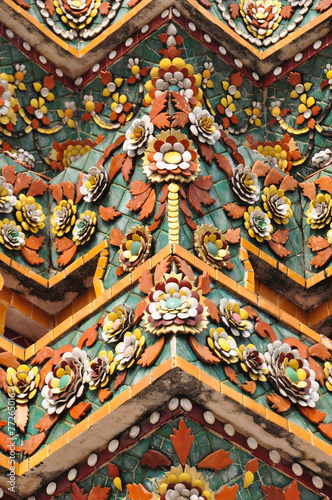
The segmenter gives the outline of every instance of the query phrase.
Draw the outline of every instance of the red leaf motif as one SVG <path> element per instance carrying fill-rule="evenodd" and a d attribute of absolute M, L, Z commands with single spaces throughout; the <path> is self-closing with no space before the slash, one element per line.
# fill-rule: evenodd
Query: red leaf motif
<path fill-rule="evenodd" d="M 238 17 L 239 13 L 239 6 L 236 4 L 230 4 L 229 6 L 229 10 L 231 14 L 232 19 L 234 20 Z"/>
<path fill-rule="evenodd" d="M 170 119 L 171 118 L 169 114 L 165 112 L 161 113 L 158 114 L 158 115 L 154 117 L 152 121 L 153 125 L 154 125 L 160 129 L 170 128 L 171 124 Z"/>
<path fill-rule="evenodd" d="M 55 11 L 55 7 L 53 1 L 51 0 L 46 0 L 45 2 L 45 6 L 50 16 L 53 17 Z"/>
<path fill-rule="evenodd" d="M 137 364 L 141 365 L 143 368 L 152 366 L 154 363 L 158 358 L 161 353 L 164 346 L 165 340 L 165 336 L 162 336 L 156 343 L 152 345 L 145 349 L 145 350 L 138 361 L 137 360 Z"/>
<path fill-rule="evenodd" d="M 184 260 L 179 257 L 175 256 L 174 259 L 175 262 L 178 268 L 183 274 L 184 276 L 188 278 L 189 281 L 194 281 L 194 274 L 192 269 L 190 265 Z"/>
<path fill-rule="evenodd" d="M 278 339 L 277 338 L 271 326 L 267 323 L 258 318 L 256 321 L 255 327 L 255 331 L 263 338 L 265 338 L 267 334 L 270 338 L 271 342 L 273 342 Z"/>
<path fill-rule="evenodd" d="M 145 465 L 150 468 L 155 469 L 159 467 L 164 467 L 162 466 L 168 467 L 172 465 L 172 463 L 170 459 L 164 454 L 159 451 L 155 450 L 148 450 L 143 456 L 139 463 L 143 466 Z"/>
<path fill-rule="evenodd" d="M 317 185 L 319 185 L 321 191 L 326 191 L 330 194 L 332 194 L 332 180 L 330 177 L 326 176 L 315 180 L 314 183 Z"/>
<path fill-rule="evenodd" d="M 218 493 L 215 493 L 215 500 L 235 500 L 239 486 L 237 483 L 236 485 L 229 487 L 231 486 L 224 485 Z"/>
<path fill-rule="evenodd" d="M 330 246 L 324 250 L 320 251 L 313 259 L 310 263 L 310 265 L 314 266 L 316 269 L 322 267 L 331 259 L 332 255 L 332 247 Z"/>
<path fill-rule="evenodd" d="M 70 181 L 65 181 L 67 182 L 61 182 L 60 185 L 62 188 L 64 196 L 65 196 L 70 200 L 74 200 L 75 196 L 75 192 L 76 190 L 75 185 L 74 183 Z"/>
<path fill-rule="evenodd" d="M 205 295 L 209 293 L 211 291 L 210 280 L 208 273 L 205 270 L 201 276 L 199 276 L 197 288 L 198 289 L 202 290 L 203 295 Z"/>
<path fill-rule="evenodd" d="M 240 240 L 240 228 L 234 229 L 236 230 L 232 229 L 229 228 L 225 234 L 226 235 L 224 235 L 227 242 L 227 243 L 232 244 L 238 244 Z"/>
<path fill-rule="evenodd" d="M 275 394 L 267 395 L 266 397 L 268 401 L 271 405 L 273 410 L 277 410 L 278 413 L 282 413 L 286 411 L 290 408 L 291 404 L 291 402 L 287 399 L 286 399 L 279 395 L 274 393 Z"/>
<path fill-rule="evenodd" d="M 271 239 L 272 240 L 268 241 L 269 246 L 273 252 L 273 253 L 277 255 L 278 257 L 283 258 L 287 257 L 291 252 L 291 251 L 285 248 L 282 244 L 278 243 L 277 243 Z"/>
<path fill-rule="evenodd" d="M 70 263 L 74 258 L 77 252 L 77 245 L 74 244 L 70 249 L 64 251 L 62 255 L 56 261 L 59 265 L 60 267 L 64 267 Z"/>
<path fill-rule="evenodd" d="M 144 220 L 142 219 L 147 218 L 150 216 L 154 209 L 156 201 L 156 194 L 154 189 L 151 189 L 151 190 L 147 199 L 143 205 L 140 211 L 140 213 L 139 220 Z"/>
<path fill-rule="evenodd" d="M 219 312 L 217 307 L 215 303 L 210 299 L 206 297 L 204 299 L 204 303 L 207 307 L 212 320 L 216 321 L 218 322 L 220 318 L 219 317 Z"/>
<path fill-rule="evenodd" d="M 283 229 L 285 230 L 278 229 L 272 236 L 271 234 L 271 238 L 274 242 L 279 243 L 283 245 L 287 243 L 289 234 L 289 230 L 287 229 Z"/>
<path fill-rule="evenodd" d="M 212 148 L 208 145 L 206 143 L 202 143 L 197 140 L 196 143 L 198 144 L 200 151 L 202 157 L 206 160 L 209 165 L 211 165 L 214 157 L 214 153 Z"/>
<path fill-rule="evenodd" d="M 220 449 L 210 454 L 199 462 L 197 466 L 199 468 L 206 468 L 218 471 L 228 467 L 229 465 L 233 464 L 233 460 L 229 456 L 230 453 L 222 449 Z"/>
<path fill-rule="evenodd" d="M 265 497 L 266 500 L 285 500 L 284 494 L 282 490 L 280 488 L 273 486 L 265 486 L 261 485 L 260 487 L 264 493 Z"/>
<path fill-rule="evenodd" d="M 43 236 L 39 237 L 38 238 L 33 235 L 31 235 L 25 242 L 25 246 L 32 250 L 39 250 L 42 245 L 44 238 Z"/>
<path fill-rule="evenodd" d="M 99 8 L 99 11 L 101 15 L 108 15 L 111 5 L 109 2 L 102 2 Z"/>
<path fill-rule="evenodd" d="M 46 413 L 39 421 L 35 426 L 35 428 L 39 429 L 40 431 L 41 432 L 49 430 L 57 421 L 61 415 L 55 414 L 49 415 L 51 414 Z"/>
<path fill-rule="evenodd" d="M 326 424 L 322 424 L 321 422 L 318 427 L 319 431 L 327 438 L 330 440 L 332 440 L 332 423 Z"/>
<path fill-rule="evenodd" d="M 286 487 L 284 491 L 284 496 L 285 500 L 301 500 L 300 495 L 300 491 L 299 493 L 297 481 L 294 481 L 290 484 L 292 485 L 286 486 Z"/>
<path fill-rule="evenodd" d="M 152 493 L 148 492 L 141 483 L 137 485 L 138 484 L 133 483 L 132 485 L 128 484 L 127 487 L 128 493 L 129 491 L 128 498 L 131 500 L 150 500 L 152 497 Z"/>
<path fill-rule="evenodd" d="M 99 388 L 98 391 L 98 396 L 101 403 L 103 403 L 107 400 L 111 398 L 113 394 L 113 391 L 105 387 L 106 388 Z"/>
<path fill-rule="evenodd" d="M 291 175 L 286 175 L 280 185 L 280 190 L 281 188 L 284 192 L 289 191 L 294 191 L 298 185 L 298 181 L 295 180 L 294 177 L 290 176 Z"/>
<path fill-rule="evenodd" d="M 300 413 L 308 420 L 312 423 L 317 425 L 318 424 L 322 423 L 327 414 L 324 412 L 322 412 L 316 408 L 304 407 L 300 405 L 297 406 L 297 407 Z"/>
<path fill-rule="evenodd" d="M 252 380 L 250 381 L 245 381 L 245 383 L 240 386 L 242 390 L 248 394 L 252 395 L 255 393 L 256 389 L 256 383 Z"/>
<path fill-rule="evenodd" d="M 259 160 L 255 162 L 252 168 L 252 173 L 254 173 L 259 177 L 265 176 L 270 170 L 270 166 L 266 164 L 262 161 Z"/>
<path fill-rule="evenodd" d="M 280 171 L 275 168 L 274 168 L 270 170 L 266 177 L 264 183 L 264 187 L 269 186 L 272 184 L 277 185 L 283 180 L 284 176 Z"/>
<path fill-rule="evenodd" d="M 25 432 L 26 426 L 28 422 L 29 416 L 29 408 L 27 404 L 20 404 L 16 406 L 15 415 L 15 423 L 18 429 L 23 433 Z"/>
<path fill-rule="evenodd" d="M 171 264 L 171 256 L 168 256 L 167 258 L 160 261 L 155 268 L 154 279 L 155 284 L 157 284 L 164 275 L 164 274 L 169 272 Z"/>
<path fill-rule="evenodd" d="M 232 167 L 227 157 L 221 154 L 215 154 L 214 157 L 218 166 L 221 170 L 225 172 L 229 179 L 231 179 L 233 175 L 233 172 Z"/>
<path fill-rule="evenodd" d="M 41 258 L 37 253 L 36 251 L 30 249 L 30 248 L 23 246 L 20 250 L 21 254 L 28 263 L 33 266 L 34 265 L 38 265 L 46 261 L 44 260 L 46 259 Z"/>
<path fill-rule="evenodd" d="M 299 184 L 303 191 L 303 195 L 309 198 L 310 201 L 314 200 L 316 196 L 316 187 L 314 183 L 312 182 L 304 182 Z"/>
<path fill-rule="evenodd" d="M 86 416 L 87 412 L 91 409 L 92 405 L 92 403 L 80 402 L 80 403 L 71 408 L 70 409 L 70 414 L 73 419 L 78 420 Z"/>
<path fill-rule="evenodd" d="M 111 182 L 113 179 L 122 168 L 124 162 L 128 154 L 124 153 L 118 153 L 117 155 L 113 157 L 111 163 L 109 173 L 109 181 Z"/>
<path fill-rule="evenodd" d="M 134 324 L 137 324 L 140 320 L 145 310 L 147 305 L 145 299 L 145 298 L 140 301 L 135 310 L 134 319 Z"/>
<path fill-rule="evenodd" d="M 233 203 L 229 203 L 224 206 L 224 209 L 228 212 L 228 216 L 235 220 L 240 218 L 243 217 L 243 216 L 247 209 L 247 207 L 244 207 L 236 205 Z"/>
<path fill-rule="evenodd" d="M 25 455 L 31 456 L 42 444 L 45 441 L 46 437 L 46 433 L 44 432 L 39 433 L 39 434 L 31 436 L 21 447 L 21 448 L 24 452 L 24 456 Z"/>
<path fill-rule="evenodd" d="M 63 252 L 73 247 L 75 244 L 73 241 L 65 237 L 61 237 L 63 238 L 55 238 L 56 247 L 56 251 L 59 253 Z"/>
<path fill-rule="evenodd" d="M 319 235 L 320 236 L 314 236 L 308 239 L 310 249 L 316 252 L 327 248 L 331 245 L 330 244 L 326 239 Z"/>
<path fill-rule="evenodd" d="M 99 214 L 104 221 L 109 222 L 113 221 L 116 218 L 122 215 L 121 214 L 121 213 L 117 211 L 114 207 L 106 207 L 100 206 L 99 209 Z"/>
<path fill-rule="evenodd" d="M 113 388 L 115 392 L 120 386 L 124 384 L 127 375 L 127 371 L 125 370 L 123 370 L 116 378 L 114 382 L 114 385 Z"/>
<path fill-rule="evenodd" d="M 256 473 L 259 467 L 259 462 L 257 458 L 253 458 L 255 459 L 251 459 L 246 465 L 246 466 L 245 470 L 248 471 L 252 472 L 254 474 Z"/>
<path fill-rule="evenodd" d="M 287 5 L 283 7 L 280 14 L 283 19 L 290 19 L 293 13 L 293 9 L 292 9 L 291 5 Z"/>
<path fill-rule="evenodd" d="M 316 8 L 317 11 L 322 12 L 328 9 L 332 4 L 332 0 L 322 0 L 318 5 Z"/>
<path fill-rule="evenodd" d="M 72 500 L 87 500 L 87 494 L 86 494 L 84 489 L 79 489 L 79 486 L 75 483 L 73 483 L 72 487 L 72 491 L 71 496 Z"/>
<path fill-rule="evenodd" d="M 84 345 L 90 347 L 94 345 L 98 338 L 97 324 L 92 327 L 86 330 L 85 331 L 80 338 L 77 345 L 80 349 L 82 349 Z"/>
<path fill-rule="evenodd" d="M 122 166 L 122 174 L 126 182 L 129 182 L 132 173 L 133 167 L 133 158 L 127 156 Z"/>
<path fill-rule="evenodd" d="M 327 348 L 327 347 L 320 343 L 317 343 L 308 348 L 308 352 L 310 356 L 317 357 L 323 361 L 330 361 L 331 357 L 332 357 L 331 354 Z"/>
<path fill-rule="evenodd" d="M 140 291 L 141 291 L 145 294 L 148 295 L 153 287 L 153 279 L 152 275 L 149 270 L 144 269 L 141 278 L 139 279 L 139 283 L 138 287 Z"/>
<path fill-rule="evenodd" d="M 109 493 L 111 490 L 111 488 L 109 487 L 103 487 L 99 484 L 98 486 L 92 488 L 92 489 L 89 494 L 88 500 L 105 500 L 109 497 Z"/>
<path fill-rule="evenodd" d="M 287 80 L 291 85 L 296 86 L 296 85 L 301 83 L 302 81 L 300 73 L 296 72 L 290 72 L 289 76 Z"/>
<path fill-rule="evenodd" d="M 225 365 L 227 366 L 224 366 L 225 375 L 226 375 L 228 379 L 237 385 L 239 384 L 239 382 L 237 378 L 237 375 L 233 368 L 231 366 Z"/>
<path fill-rule="evenodd" d="M 52 348 L 48 346 L 44 346 L 37 354 L 31 362 L 32 366 L 37 365 L 35 364 L 40 365 L 45 361 L 53 357 L 53 354 L 54 352 Z"/>
<path fill-rule="evenodd" d="M 185 423 L 182 418 L 179 423 L 178 430 L 174 428 L 173 431 L 175 433 L 170 436 L 171 441 L 182 466 L 186 464 L 195 436 L 191 435 L 191 429 L 186 427 Z"/>
<path fill-rule="evenodd" d="M 17 174 L 15 170 L 15 165 L 5 165 L 2 169 L 2 176 L 5 177 L 7 183 L 14 185 L 16 178 Z"/>
<path fill-rule="evenodd" d="M 31 196 L 35 197 L 35 196 L 44 194 L 44 193 L 47 189 L 47 184 L 45 183 L 40 179 L 35 179 L 31 184 L 26 194 L 26 196 Z"/>
<path fill-rule="evenodd" d="M 166 91 L 165 91 L 156 98 L 154 100 L 151 109 L 150 113 L 150 117 L 151 121 L 161 112 L 165 109 L 166 105 L 168 92 Z"/>
<path fill-rule="evenodd" d="M 31 183 L 32 179 L 32 177 L 28 175 L 24 172 L 22 172 L 17 175 L 14 186 L 14 195 L 17 195 L 20 191 L 29 187 Z"/>
<path fill-rule="evenodd" d="M 189 113 L 191 112 L 190 106 L 183 94 L 178 93 L 180 92 L 171 91 L 172 100 L 174 104 L 175 108 L 188 114 Z"/>
<path fill-rule="evenodd" d="M 189 119 L 188 114 L 184 112 L 180 111 L 177 111 L 173 116 L 172 127 L 175 128 L 182 128 L 188 123 Z"/>
<path fill-rule="evenodd" d="M 63 199 L 63 195 L 61 186 L 57 184 L 53 185 L 50 185 L 48 186 L 51 191 L 53 199 L 59 204 L 62 199 Z"/>
<path fill-rule="evenodd" d="M 115 464 L 109 463 L 107 467 L 107 470 L 111 478 L 112 477 L 114 480 L 117 476 L 118 478 L 120 474 L 118 467 Z"/>
<path fill-rule="evenodd" d="M 211 365 L 219 363 L 221 361 L 215 356 L 214 356 L 208 347 L 201 344 L 197 341 L 193 335 L 190 335 L 188 338 L 189 343 L 192 349 L 198 358 L 199 359 L 203 362 Z"/>
<path fill-rule="evenodd" d="M 110 240 L 110 244 L 116 246 L 120 246 L 124 238 L 124 236 L 121 230 L 116 228 L 113 228 L 109 239 Z"/>

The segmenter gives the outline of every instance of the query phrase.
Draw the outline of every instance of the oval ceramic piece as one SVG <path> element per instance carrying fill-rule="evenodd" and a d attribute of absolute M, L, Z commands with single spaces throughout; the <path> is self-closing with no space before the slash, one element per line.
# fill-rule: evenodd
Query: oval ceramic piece
<path fill-rule="evenodd" d="M 206 411 L 203 413 L 203 417 L 206 423 L 210 425 L 213 425 L 215 422 L 215 417 L 212 412 L 208 411 Z"/>
<path fill-rule="evenodd" d="M 90 467 L 94 467 L 96 464 L 98 459 L 98 455 L 95 453 L 91 454 L 88 458 L 87 463 Z"/>
<path fill-rule="evenodd" d="M 119 445 L 119 441 L 116 439 L 115 439 L 111 441 L 108 446 L 108 451 L 111 453 L 113 453 L 118 449 Z"/>
<path fill-rule="evenodd" d="M 132 427 L 129 432 L 129 436 L 133 439 L 134 439 L 139 435 L 140 431 L 140 427 L 137 425 L 136 425 Z"/>
<path fill-rule="evenodd" d="M 177 398 L 172 398 L 169 402 L 168 406 L 171 411 L 175 411 L 178 408 L 179 404 L 179 399 Z"/>
<path fill-rule="evenodd" d="M 51 496 L 55 493 L 57 488 L 57 484 L 54 482 L 52 482 L 48 484 L 46 488 L 46 493 Z"/>
<path fill-rule="evenodd" d="M 150 423 L 153 424 L 157 424 L 160 419 L 160 413 L 157 411 L 153 412 L 150 416 Z"/>

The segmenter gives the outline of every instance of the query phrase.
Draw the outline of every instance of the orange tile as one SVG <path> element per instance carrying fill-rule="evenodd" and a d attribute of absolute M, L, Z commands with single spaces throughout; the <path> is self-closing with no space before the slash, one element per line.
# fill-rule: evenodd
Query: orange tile
<path fill-rule="evenodd" d="M 29 318 L 31 314 L 31 310 L 32 306 L 30 302 L 28 302 L 25 298 L 18 294 L 14 292 L 12 300 L 12 306 L 23 314 Z"/>
<path fill-rule="evenodd" d="M 332 455 L 332 446 L 328 443 L 327 443 L 320 439 L 315 435 L 313 435 L 311 436 L 312 440 L 312 443 L 314 447 L 319 449 L 326 453 L 330 458 Z"/>
<path fill-rule="evenodd" d="M 19 263 L 14 260 L 12 260 L 11 265 L 12 269 L 13 269 L 19 272 L 25 276 L 28 276 L 28 269 L 26 267 Z"/>
<path fill-rule="evenodd" d="M 206 373 L 201 369 L 199 369 L 199 379 L 203 384 L 207 385 L 211 388 L 218 392 L 220 392 L 221 386 L 219 381 L 213 377 Z"/>
<path fill-rule="evenodd" d="M 68 430 L 69 435 L 68 438 L 68 442 L 69 442 L 73 439 L 78 436 L 89 428 L 88 422 L 88 418 L 85 418 L 84 420 L 78 423 L 69 431 Z"/>
<path fill-rule="evenodd" d="M 236 401 L 243 405 L 243 401 L 244 395 L 230 387 L 225 383 L 221 382 L 221 393 L 235 401 Z"/>
<path fill-rule="evenodd" d="M 277 297 L 278 297 L 277 293 L 273 291 L 273 290 L 263 283 L 260 283 L 260 289 L 259 293 L 267 300 L 273 303 L 273 304 L 277 304 Z"/>
<path fill-rule="evenodd" d="M 254 400 L 247 396 L 243 396 L 243 403 L 245 407 L 251 410 L 257 414 L 262 415 L 260 416 L 266 417 L 266 408 L 262 405 L 258 403 Z"/>
<path fill-rule="evenodd" d="M 93 279 L 96 280 L 101 280 L 103 278 L 105 271 L 103 268 L 97 268 L 94 274 L 94 275 Z"/>
<path fill-rule="evenodd" d="M 137 394 L 138 394 L 142 391 L 150 386 L 152 382 L 152 374 L 149 374 L 144 377 L 132 387 L 132 397 L 133 397 Z"/>
<path fill-rule="evenodd" d="M 308 313 L 302 309 L 298 307 L 296 307 L 295 316 L 300 322 L 305 324 L 308 325 L 309 318 L 308 317 Z"/>
<path fill-rule="evenodd" d="M 323 320 L 329 316 L 330 315 L 327 302 L 325 302 L 310 311 L 309 312 L 309 317 L 310 325 L 312 326 Z"/>
<path fill-rule="evenodd" d="M 296 306 L 290 301 L 285 297 L 281 295 L 278 296 L 279 300 L 278 304 L 281 309 L 290 314 L 295 316 Z"/>
<path fill-rule="evenodd" d="M 95 294 L 95 298 L 99 296 L 103 293 L 104 293 L 105 289 L 103 282 L 99 279 L 93 282 Z M 92 300 L 94 300 L 93 298 Z"/>
<path fill-rule="evenodd" d="M 89 302 L 89 304 L 76 313 L 72 316 L 72 325 L 75 325 L 84 319 L 91 314 L 92 310 L 91 304 Z"/>
<path fill-rule="evenodd" d="M 241 260 L 241 261 L 245 261 L 248 260 L 248 253 L 246 249 L 242 247 L 240 247 L 239 250 L 239 256 Z"/>
<path fill-rule="evenodd" d="M 246 288 L 239 284 L 237 284 L 236 289 L 236 293 L 237 293 L 246 301 L 250 302 L 255 305 L 258 305 L 258 296 L 253 292 L 246 289 Z"/>
<path fill-rule="evenodd" d="M 265 311 L 274 316 L 278 318 L 280 313 L 280 311 L 276 304 L 273 303 L 267 300 L 263 297 L 260 297 L 259 300 L 260 307 Z"/>
<path fill-rule="evenodd" d="M 89 415 L 88 419 L 89 421 L 89 428 L 99 421 L 111 412 L 111 408 L 109 403 L 110 402 L 106 403 L 96 411 Z"/>
<path fill-rule="evenodd" d="M 266 409 L 266 415 L 267 419 L 280 427 L 281 427 L 288 430 L 288 422 L 285 418 L 273 411 L 269 409 Z"/>
<path fill-rule="evenodd" d="M 169 358 L 169 359 L 165 361 L 160 365 L 155 368 L 154 369 L 152 373 L 152 380 L 154 381 L 169 371 L 172 370 L 173 366 L 173 362 L 172 358 Z"/>
<path fill-rule="evenodd" d="M 221 283 L 223 287 L 225 287 L 236 293 L 237 289 L 237 283 L 233 280 L 224 274 L 219 271 L 216 271 L 216 277 L 217 281 Z"/>
<path fill-rule="evenodd" d="M 32 305 L 31 318 L 33 319 L 40 324 L 46 327 L 46 328 L 50 328 L 51 324 L 51 318 L 49 314 L 44 310 L 43 310 L 35 305 Z"/>
<path fill-rule="evenodd" d="M 112 291 L 112 298 L 119 294 L 123 293 L 125 289 L 129 287 L 131 283 L 130 281 L 130 277 L 131 276 L 127 275 L 119 281 L 114 284 L 111 289 Z"/>
<path fill-rule="evenodd" d="M 294 329 L 299 330 L 300 328 L 300 323 L 296 318 L 285 312 L 281 310 L 280 313 L 280 320 L 284 322 Z"/>
<path fill-rule="evenodd" d="M 113 298 L 113 289 L 112 288 L 105 290 L 105 292 L 104 292 L 93 300 L 92 305 L 92 311 L 94 311 L 99 308 L 103 306 L 110 300 Z"/>
<path fill-rule="evenodd" d="M 316 332 L 304 324 L 302 323 L 300 323 L 300 332 L 311 340 L 316 343 L 320 343 L 321 341 L 320 335 Z"/>
<path fill-rule="evenodd" d="M 76 313 L 77 312 L 90 303 L 90 299 L 89 292 L 88 290 L 84 293 L 73 302 L 74 313 Z"/>
<path fill-rule="evenodd" d="M 48 280 L 31 270 L 29 270 L 28 275 L 29 278 L 40 284 L 46 288 L 50 285 L 49 284 Z"/>
<path fill-rule="evenodd" d="M 61 311 L 56 315 L 56 324 L 58 325 L 64 321 L 70 316 L 72 316 L 73 312 L 73 305 L 72 303 L 67 306 Z"/>
<path fill-rule="evenodd" d="M 0 302 L 7 303 L 5 304 L 10 304 L 12 299 L 13 292 L 9 288 L 3 287 L 0 293 Z"/>
<path fill-rule="evenodd" d="M 77 259 L 66 268 L 66 276 L 70 275 L 69 274 L 83 265 L 83 259 L 84 258 L 80 257 Z"/>
<path fill-rule="evenodd" d="M 131 389 L 130 387 L 124 391 L 114 398 L 109 402 L 110 408 L 110 412 L 119 407 L 131 399 Z"/>
<path fill-rule="evenodd" d="M 47 458 L 49 449 L 49 446 L 45 446 L 45 447 L 39 450 L 35 453 L 29 458 L 29 470 L 30 470 L 38 464 Z"/>
<path fill-rule="evenodd" d="M 32 345 L 26 348 L 25 351 L 24 359 L 27 360 L 28 360 L 34 356 L 35 354 L 35 344 L 32 344 Z"/>
<path fill-rule="evenodd" d="M 254 292 L 257 294 L 260 294 L 260 285 L 261 285 L 259 281 L 256 278 L 254 284 L 255 284 L 255 288 Z"/>
<path fill-rule="evenodd" d="M 49 286 L 50 288 L 57 284 L 65 279 L 65 271 L 61 271 L 54 276 L 49 279 Z"/>
<path fill-rule="evenodd" d="M 0 252 L 0 261 L 1 261 L 7 265 L 10 266 L 11 264 L 11 259 L 5 255 Z"/>
<path fill-rule="evenodd" d="M 28 471 L 29 467 L 29 460 L 27 459 L 25 460 L 19 464 L 18 469 L 18 475 L 21 476 L 25 474 Z"/>
<path fill-rule="evenodd" d="M 57 449 L 58 448 L 59 449 L 61 448 L 69 442 L 69 432 L 67 432 L 61 436 L 57 439 L 58 445 Z"/>
<path fill-rule="evenodd" d="M 242 246 L 247 250 L 252 253 L 258 256 L 259 254 L 259 248 L 257 247 L 247 240 L 246 240 L 243 238 L 241 238 L 241 243 L 240 241 L 241 246 Z"/>
<path fill-rule="evenodd" d="M 197 257 L 195 257 L 194 260 L 194 264 L 191 265 L 193 265 L 203 273 L 203 272 L 207 272 L 207 274 L 211 277 L 209 278 L 215 279 L 216 271 L 212 266 L 205 262 L 204 262 Z"/>
<path fill-rule="evenodd" d="M 52 340 L 56 339 L 60 336 L 62 335 L 73 326 L 73 316 L 69 316 L 64 322 L 59 325 L 56 326 L 49 332 L 50 336 L 49 338 Z"/>
<path fill-rule="evenodd" d="M 0 466 L 6 468 L 6 469 L 10 469 L 10 464 L 8 462 L 8 456 L 6 455 L 2 455 L 4 454 L 0 453 Z"/>
<path fill-rule="evenodd" d="M 5 304 L 1 304 L 0 302 L 0 324 L 5 325 L 5 321 L 7 312 L 7 306 Z"/>
<path fill-rule="evenodd" d="M 305 287 L 306 283 L 306 279 L 293 271 L 294 270 L 288 269 L 287 276 L 292 279 L 298 283 L 302 286 Z"/>
<path fill-rule="evenodd" d="M 275 259 L 271 257 L 267 254 L 261 250 L 260 249 L 259 257 L 270 265 L 275 268 L 277 268 L 277 263 L 276 259 Z"/>
<path fill-rule="evenodd" d="M 279 262 L 278 265 L 277 269 L 287 275 L 287 272 L 288 268 L 283 264 Z"/>
<path fill-rule="evenodd" d="M 325 279 L 325 276 L 324 271 L 321 271 L 321 272 L 313 276 L 307 280 L 306 285 L 307 283 L 307 288 L 309 288 L 317 284 L 321 281 Z"/>
<path fill-rule="evenodd" d="M 289 431 L 302 439 L 310 443 L 311 442 L 311 438 L 310 433 L 306 430 L 297 425 L 292 422 L 288 421 L 288 425 Z"/>
<path fill-rule="evenodd" d="M 13 355 L 17 357 L 18 358 L 23 361 L 25 357 L 25 349 L 19 346 L 14 344 L 12 350 Z"/>
<path fill-rule="evenodd" d="M 175 366 L 182 369 L 183 370 L 198 379 L 199 373 L 198 367 L 176 355 L 175 358 Z"/>

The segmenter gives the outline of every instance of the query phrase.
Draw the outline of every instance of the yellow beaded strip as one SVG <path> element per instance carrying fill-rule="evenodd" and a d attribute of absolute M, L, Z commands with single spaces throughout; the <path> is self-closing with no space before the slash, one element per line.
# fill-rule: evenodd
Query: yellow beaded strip
<path fill-rule="evenodd" d="M 179 205 L 178 194 L 179 188 L 177 184 L 171 183 L 168 187 L 168 217 L 169 237 L 169 241 L 172 242 L 179 243 Z"/>

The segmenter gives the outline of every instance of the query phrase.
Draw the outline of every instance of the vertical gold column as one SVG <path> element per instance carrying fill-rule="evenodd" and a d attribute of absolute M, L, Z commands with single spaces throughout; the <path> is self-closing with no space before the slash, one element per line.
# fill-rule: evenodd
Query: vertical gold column
<path fill-rule="evenodd" d="M 179 188 L 177 184 L 171 183 L 168 187 L 168 225 L 169 241 L 175 243 L 179 243 L 179 199 L 178 194 Z"/>

